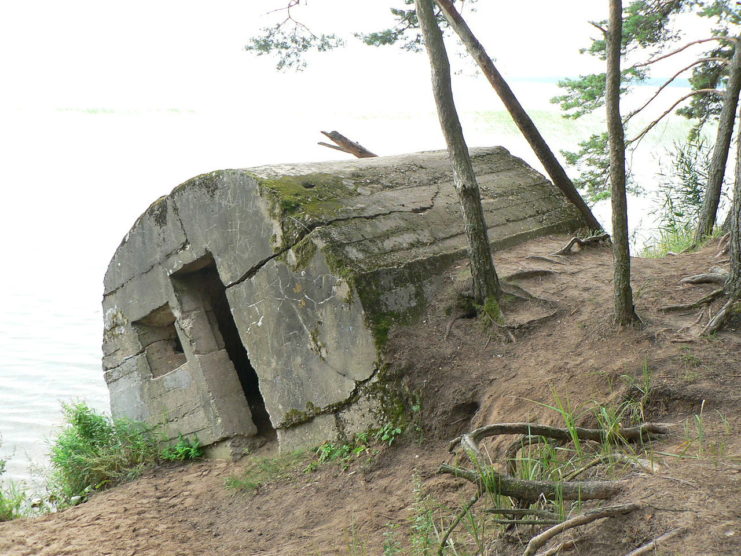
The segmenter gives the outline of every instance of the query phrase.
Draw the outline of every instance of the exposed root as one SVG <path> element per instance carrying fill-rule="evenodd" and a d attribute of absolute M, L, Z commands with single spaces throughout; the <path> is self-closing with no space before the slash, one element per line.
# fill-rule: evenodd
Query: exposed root
<path fill-rule="evenodd" d="M 478 428 L 453 440 L 448 447 L 451 452 L 459 443 L 477 468 L 473 470 L 456 467 L 445 464 L 441 465 L 437 472 L 450 474 L 467 480 L 476 485 L 478 489 L 514 498 L 523 502 L 535 502 L 543 498 L 552 499 L 556 496 L 564 500 L 606 499 L 617 493 L 625 484 L 621 481 L 585 481 L 563 482 L 520 480 L 509 475 L 497 472 L 493 467 L 483 465 L 484 458 L 479 447 L 481 440 L 488 437 L 507 434 L 523 434 L 529 437 L 545 437 L 567 442 L 573 440 L 574 435 L 580 439 L 601 442 L 626 442 L 649 439 L 653 435 L 666 434 L 669 430 L 663 425 L 650 423 L 609 432 L 602 429 L 591 429 L 576 427 L 568 429 L 529 423 L 500 423 Z M 534 439 L 527 441 L 535 443 Z"/>
<path fill-rule="evenodd" d="M 741 295 L 737 294 L 731 296 L 721 308 L 709 321 L 700 333 L 700 335 L 709 335 L 715 333 L 723 327 L 730 316 L 737 312 L 738 308 L 736 306 L 737 303 L 741 302 Z"/>
<path fill-rule="evenodd" d="M 610 242 L 610 234 L 604 233 L 582 239 L 574 236 L 562 249 L 552 254 L 552 256 L 565 255 L 563 256 L 572 254 L 572 249 L 574 245 L 578 245 L 580 249 L 582 249 L 588 246 L 596 245 L 602 242 Z"/>
<path fill-rule="evenodd" d="M 730 252 L 730 244 L 731 236 L 730 232 L 724 235 L 719 241 L 718 247 L 719 249 L 715 257 L 720 258 L 726 255 Z"/>
<path fill-rule="evenodd" d="M 565 264 L 563 261 L 548 257 L 539 255 L 531 255 L 526 257 L 526 259 L 536 260 L 543 261 L 553 264 L 557 264 L 561 265 Z M 557 255 L 553 255 L 551 256 L 555 256 Z"/>
<path fill-rule="evenodd" d="M 555 274 L 559 274 L 561 272 L 545 269 L 530 269 L 519 271 L 504 277 L 503 278 L 504 281 L 508 281 L 522 279 L 527 279 L 551 275 Z"/>
<path fill-rule="evenodd" d="M 686 277 L 680 280 L 680 283 L 685 284 L 715 283 L 723 285 L 728 277 L 728 273 L 721 269 L 717 268 L 712 268 L 710 273 L 705 273 Z"/>
<path fill-rule="evenodd" d="M 685 528 L 677 528 L 666 533 L 660 536 L 648 543 L 630 552 L 625 556 L 637 556 L 649 553 L 654 553 L 659 546 L 659 544 L 672 538 L 685 531 Z"/>
<path fill-rule="evenodd" d="M 583 539 L 582 538 L 578 539 L 567 540 L 550 549 L 537 553 L 537 556 L 553 556 L 564 550 L 569 550 L 575 547 L 578 541 Z"/>
<path fill-rule="evenodd" d="M 565 500 L 576 500 L 607 499 L 621 491 L 625 485 L 625 481 L 576 481 L 568 483 L 516 479 L 507 475 L 501 474 L 490 468 L 482 469 L 481 472 L 452 466 L 447 464 L 442 464 L 438 469 L 438 473 L 451 475 L 467 480 L 477 486 L 495 494 L 512 497 L 525 502 L 534 503 L 544 498 L 552 500 L 558 498 Z"/>
<path fill-rule="evenodd" d="M 589 511 L 569 519 L 550 528 L 531 539 L 522 555 L 525 556 L 533 556 L 539 548 L 546 544 L 549 540 L 562 532 L 575 527 L 586 524 L 599 519 L 621 515 L 635 511 L 641 507 L 639 504 L 626 504 L 622 505 L 601 508 Z"/>
<path fill-rule="evenodd" d="M 705 296 L 694 302 L 685 304 L 670 305 L 661 307 L 657 310 L 664 312 L 689 310 L 694 309 L 706 304 L 710 303 L 724 294 L 724 288 L 720 288 L 713 291 Z"/>
<path fill-rule="evenodd" d="M 670 433 L 667 425 L 652 423 L 645 423 L 639 426 L 623 428 L 613 433 L 609 433 L 603 429 L 592 429 L 579 427 L 567 428 L 554 427 L 531 423 L 499 423 L 478 428 L 451 441 L 449 445 L 449 451 L 453 451 L 458 444 L 462 445 L 466 451 L 472 451 L 480 455 L 478 444 L 485 438 L 493 436 L 512 434 L 519 434 L 546 437 L 568 442 L 572 440 L 573 433 L 581 440 L 590 440 L 598 442 L 611 441 L 620 441 L 633 442 L 641 440 L 648 440 L 655 436 Z"/>

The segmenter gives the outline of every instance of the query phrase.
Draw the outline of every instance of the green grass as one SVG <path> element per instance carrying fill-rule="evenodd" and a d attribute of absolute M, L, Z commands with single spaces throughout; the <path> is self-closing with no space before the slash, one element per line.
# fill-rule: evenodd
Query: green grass
<path fill-rule="evenodd" d="M 27 496 L 21 487 L 16 482 L 9 482 L 4 486 L 0 487 L 0 522 L 13 520 L 24 515 L 23 509 L 27 502 Z"/>
<path fill-rule="evenodd" d="M 197 439 L 187 439 L 181 436 L 176 444 L 163 448 L 157 429 L 144 423 L 125 419 L 114 419 L 98 413 L 83 403 L 62 405 L 66 425 L 51 445 L 50 456 L 52 467 L 49 489 L 63 505 L 75 497 L 85 497 L 91 492 L 104 489 L 138 477 L 143 470 L 163 461 L 183 461 L 203 456 L 203 452 Z"/>

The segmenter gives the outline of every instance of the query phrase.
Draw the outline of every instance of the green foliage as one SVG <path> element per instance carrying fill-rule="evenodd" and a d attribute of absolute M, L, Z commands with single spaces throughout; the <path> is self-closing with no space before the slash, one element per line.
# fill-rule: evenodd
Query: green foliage
<path fill-rule="evenodd" d="M 682 35 L 674 24 L 676 16 L 688 11 L 698 17 L 712 18 L 718 25 L 714 32 L 718 36 L 733 34 L 732 25 L 738 22 L 738 16 L 731 6 L 732 0 L 671 0 L 664 2 L 638 0 L 624 6 L 622 53 L 642 51 L 644 60 L 655 58 L 680 39 Z M 587 200 L 593 203 L 609 196 L 608 154 L 606 134 L 597 134 L 580 143 L 578 151 L 562 153 L 570 166 L 576 166 L 580 174 L 575 184 L 584 194 Z M 605 88 L 605 73 L 578 76 L 558 83 L 565 93 L 550 100 L 560 105 L 564 117 L 575 119 L 595 111 L 604 105 Z M 694 66 L 690 83 L 694 90 L 720 88 L 727 78 L 729 64 L 723 62 L 731 58 L 733 47 L 721 42 L 701 57 L 706 60 Z M 676 113 L 699 120 L 689 138 L 696 139 L 705 123 L 719 114 L 722 101 L 718 94 L 694 95 L 689 105 L 679 109 Z M 650 65 L 638 68 L 634 65 L 621 71 L 621 96 L 629 95 L 633 87 L 649 78 Z M 580 51 L 604 60 L 606 52 L 606 41 L 602 36 Z M 631 114 L 624 118 L 625 123 L 636 114 Z M 635 186 L 628 183 L 629 190 L 635 191 Z M 596 24 L 601 27 L 605 25 L 603 21 Z"/>
<path fill-rule="evenodd" d="M 160 456 L 162 460 L 169 461 L 181 461 L 192 460 L 200 458 L 205 454 L 200 442 L 197 437 L 192 440 L 179 435 L 177 443 L 171 446 L 165 447 L 161 452 Z"/>
<path fill-rule="evenodd" d="M 4 486 L 0 483 L 0 522 L 13 520 L 23 515 L 22 509 L 26 502 L 26 495 L 16 482 L 9 482 Z M 6 468 L 6 461 L 0 458 L 0 476 L 4 475 Z"/>
<path fill-rule="evenodd" d="M 4 486 L 0 486 L 0 522 L 8 521 L 24 516 L 23 508 L 27 501 L 26 495 L 20 486 L 14 482 L 9 482 Z"/>
<path fill-rule="evenodd" d="M 310 51 L 325 52 L 344 45 L 344 41 L 333 34 L 314 34 L 304 25 L 290 18 L 285 20 L 272 27 L 262 29 L 260 36 L 251 38 L 245 47 L 246 51 L 254 53 L 259 56 L 270 54 L 275 54 L 278 59 L 276 67 L 279 70 L 289 69 L 302 70 L 306 67 L 305 54 Z"/>
<path fill-rule="evenodd" d="M 138 476 L 144 468 L 157 462 L 159 453 L 157 442 L 152 428 L 144 424 L 123 419 L 115 420 L 97 413 L 83 403 L 62 406 L 67 425 L 52 444 L 50 456 L 53 470 L 52 487 L 63 501 L 75 496 L 84 496 L 93 491 L 103 489 Z"/>
<path fill-rule="evenodd" d="M 402 434 L 403 430 L 401 427 L 397 426 L 388 423 L 379 429 L 374 433 L 374 438 L 378 441 L 391 446 L 400 435 Z"/>

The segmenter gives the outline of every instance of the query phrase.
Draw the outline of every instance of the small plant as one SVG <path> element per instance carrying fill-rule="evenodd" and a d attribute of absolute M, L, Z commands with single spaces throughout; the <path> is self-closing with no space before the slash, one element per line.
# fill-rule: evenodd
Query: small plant
<path fill-rule="evenodd" d="M 397 426 L 387 423 L 379 429 L 374 433 L 374 437 L 377 441 L 382 442 L 390 446 L 391 446 L 398 437 L 402 434 L 403 430 L 401 427 Z"/>
<path fill-rule="evenodd" d="M 160 456 L 162 460 L 169 461 L 181 461 L 192 460 L 200 458 L 204 455 L 203 449 L 197 437 L 192 440 L 179 435 L 178 441 L 175 445 L 169 446 L 163 449 Z"/>
<path fill-rule="evenodd" d="M 384 540 L 383 551 L 384 556 L 393 556 L 402 553 L 402 547 L 396 536 L 396 532 L 400 525 L 392 523 L 386 523 L 386 529 L 383 533 Z"/>

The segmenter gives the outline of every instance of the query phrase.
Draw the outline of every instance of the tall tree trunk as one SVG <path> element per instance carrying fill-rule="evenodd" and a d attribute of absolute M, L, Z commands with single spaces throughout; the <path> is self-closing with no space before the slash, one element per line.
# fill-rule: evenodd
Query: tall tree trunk
<path fill-rule="evenodd" d="M 620 113 L 620 86 L 621 76 L 620 72 L 622 27 L 622 0 L 609 0 L 609 25 L 607 33 L 607 49 L 606 90 L 605 99 L 609 140 L 611 196 L 612 208 L 612 233 L 614 268 L 614 299 L 615 321 L 620 325 L 630 325 L 638 321 L 633 305 L 633 299 L 630 281 L 630 258 L 627 211 L 624 130 Z"/>
<path fill-rule="evenodd" d="M 725 91 L 711 163 L 707 185 L 694 240 L 697 244 L 712 233 L 720 200 L 722 185 L 731 144 L 737 105 L 741 88 L 741 36 L 736 38 L 733 57 L 731 58 L 728 85 Z"/>
<path fill-rule="evenodd" d="M 433 91 L 441 127 L 445 138 L 453 170 L 454 183 L 461 204 L 469 248 L 470 265 L 473 281 L 473 294 L 476 301 L 483 305 L 491 298 L 498 299 L 501 295 L 501 287 L 493 263 L 489 240 L 480 199 L 480 192 L 455 106 L 452 92 L 449 63 L 442 35 L 434 16 L 432 0 L 416 0 L 416 8 L 431 67 Z"/>
<path fill-rule="evenodd" d="M 741 133 L 739 133 L 737 139 L 737 146 L 733 200 L 730 215 L 730 231 L 731 235 L 730 252 L 730 273 L 725 285 L 726 292 L 733 298 L 737 299 L 741 298 Z M 738 116 L 741 118 L 741 109 Z"/>
<path fill-rule="evenodd" d="M 578 209 L 581 213 L 587 225 L 592 229 L 602 229 L 600 224 L 582 198 L 534 124 L 488 55 L 483 47 L 454 6 L 452 0 L 435 0 L 451 26 L 457 34 L 466 47 L 468 52 L 477 63 L 504 104 L 514 121 L 540 161 L 553 182 Z"/>

